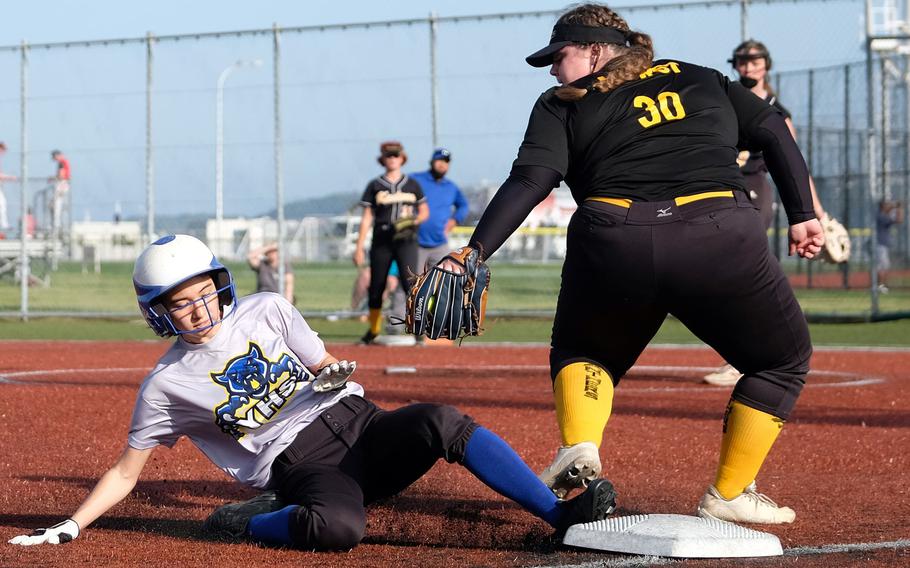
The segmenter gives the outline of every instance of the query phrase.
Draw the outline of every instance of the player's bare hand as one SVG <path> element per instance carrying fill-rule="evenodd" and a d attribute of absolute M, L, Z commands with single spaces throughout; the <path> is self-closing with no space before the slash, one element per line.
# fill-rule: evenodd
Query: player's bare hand
<path fill-rule="evenodd" d="M 364 250 L 361 248 L 357 248 L 353 255 L 353 262 L 355 266 L 360 267 L 364 264 L 365 256 Z"/>
<path fill-rule="evenodd" d="M 327 365 L 319 370 L 313 382 L 313 390 L 317 392 L 326 392 L 342 388 L 356 369 L 356 361 L 341 360 Z"/>
<path fill-rule="evenodd" d="M 452 257 L 459 255 L 463 249 L 459 249 L 451 252 L 435 265 L 439 268 L 457 274 L 461 274 L 465 272 L 465 266 Z"/>
<path fill-rule="evenodd" d="M 789 256 L 797 254 L 801 257 L 811 259 L 819 254 L 825 242 L 824 232 L 818 219 L 811 219 L 811 220 L 791 225 L 789 231 Z"/>
<path fill-rule="evenodd" d="M 62 544 L 67 543 L 78 537 L 80 533 L 79 527 L 77 523 L 71 519 L 68 519 L 49 528 L 38 529 L 27 535 L 19 535 L 9 540 L 8 543 L 16 545 L 27 546 L 45 544 Z"/>

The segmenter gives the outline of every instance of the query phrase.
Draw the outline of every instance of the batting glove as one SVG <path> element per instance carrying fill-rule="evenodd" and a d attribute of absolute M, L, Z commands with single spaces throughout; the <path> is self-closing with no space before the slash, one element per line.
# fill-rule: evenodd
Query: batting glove
<path fill-rule="evenodd" d="M 68 519 L 49 528 L 37 529 L 30 534 L 17 536 L 8 541 L 9 544 L 27 546 L 45 544 L 62 544 L 67 543 L 78 537 L 80 530 L 78 525 L 73 519 Z"/>
<path fill-rule="evenodd" d="M 352 361 L 342 360 L 324 367 L 318 371 L 313 383 L 313 390 L 317 392 L 326 392 L 342 388 L 356 369 L 356 361 Z"/>

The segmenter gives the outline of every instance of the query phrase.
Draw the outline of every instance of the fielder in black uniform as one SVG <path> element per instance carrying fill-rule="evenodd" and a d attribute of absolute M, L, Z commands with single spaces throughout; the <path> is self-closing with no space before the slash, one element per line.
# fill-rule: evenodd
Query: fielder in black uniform
<path fill-rule="evenodd" d="M 363 213 L 356 248 L 353 259 L 356 266 L 362 266 L 365 257 L 364 248 L 367 235 L 372 226 L 372 243 L 369 254 L 371 276 L 368 292 L 369 328 L 361 340 L 365 345 L 373 342 L 380 332 L 382 323 L 381 312 L 383 294 L 389 270 L 394 259 L 398 264 L 401 284 L 406 295 L 410 288 L 410 274 L 416 272 L 418 247 L 417 238 L 417 226 L 429 217 L 429 209 L 420 184 L 400 171 L 407 158 L 400 142 L 389 141 L 381 144 L 378 161 L 386 169 L 385 173 L 369 182 L 361 198 Z"/>
<path fill-rule="evenodd" d="M 772 67 L 772 59 L 767 47 L 760 41 L 751 39 L 738 44 L 729 60 L 739 76 L 739 82 L 757 96 L 776 108 L 783 117 L 792 136 L 796 140 L 796 132 L 789 111 L 783 106 L 768 79 L 768 73 Z M 761 152 L 741 148 L 737 160 L 743 175 L 745 188 L 757 208 L 766 232 L 771 227 L 775 212 L 773 190 L 768 179 L 768 168 Z M 704 376 L 703 381 L 709 384 L 721 386 L 734 386 L 742 374 L 732 364 L 725 364 L 715 371 Z M 824 224 L 826 214 L 817 195 L 814 183 L 810 175 L 809 183 L 815 215 Z"/>
<path fill-rule="evenodd" d="M 599 447 L 612 406 L 613 390 L 670 313 L 745 374 L 733 392 L 726 411 L 718 474 L 699 504 L 698 515 L 734 521 L 778 523 L 792 521 L 796 514 L 757 492 L 753 481 L 803 387 L 812 350 L 806 320 L 779 265 L 769 253 L 761 219 L 748 197 L 736 160 L 738 147 L 760 150 L 778 186 L 790 224 L 790 252 L 812 259 L 825 241 L 812 206 L 805 163 L 779 111 L 716 71 L 677 60 L 654 61 L 651 37 L 631 30 L 626 22 L 606 6 L 589 4 L 570 9 L 556 23 L 549 45 L 526 59 L 534 67 L 548 66 L 561 85 L 542 93 L 532 110 L 525 137 L 508 178 L 489 205 L 468 244 L 489 258 L 541 200 L 564 178 L 579 206 L 568 227 L 568 244 L 551 343 L 551 372 L 562 446 L 541 477 L 557 494 L 564 494 L 600 473 Z M 457 270 L 450 261 L 441 266 Z"/>

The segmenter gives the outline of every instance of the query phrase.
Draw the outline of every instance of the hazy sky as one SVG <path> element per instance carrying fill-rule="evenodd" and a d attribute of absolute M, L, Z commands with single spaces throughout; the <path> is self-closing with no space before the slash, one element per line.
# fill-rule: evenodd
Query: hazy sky
<path fill-rule="evenodd" d="M 287 201 L 361 189 L 379 171 L 374 158 L 382 139 L 401 139 L 411 158 L 406 170 L 423 169 L 432 150 L 428 25 L 282 35 L 281 63 L 282 167 Z M 214 210 L 215 86 L 219 74 L 237 60 L 261 60 L 262 66 L 237 69 L 224 84 L 224 206 L 226 215 L 256 216 L 274 207 L 274 106 L 271 38 L 261 36 L 198 41 L 162 42 L 154 47 L 153 132 L 156 208 L 160 214 Z M 73 161 L 73 219 L 107 219 L 118 206 L 127 217 L 145 214 L 145 49 L 140 43 L 105 47 L 32 50 L 29 57 L 28 164 L 32 176 L 52 174 L 49 150 L 62 148 Z M 286 27 L 427 17 L 431 11 L 446 16 L 563 9 L 566 2 L 542 0 L 496 2 L 473 0 L 306 2 L 211 0 L 85 1 L 8 2 L 3 6 L 0 45 L 141 37 L 150 31 L 157 35 L 270 28 L 274 22 Z M 554 17 L 448 23 L 438 26 L 438 143 L 453 150 L 452 178 L 463 185 L 502 180 L 508 173 L 535 97 L 554 82 L 547 72 L 526 66 L 522 58 L 546 43 Z M 769 5 L 756 4 L 749 11 L 749 34 L 769 44 L 777 71 L 818 68 L 862 59 L 862 2 L 858 0 L 806 0 Z M 658 57 L 674 57 L 731 72 L 726 60 L 740 39 L 738 2 L 726 7 L 622 11 L 632 27 L 653 35 Z M 19 53 L 0 50 L 0 138 L 11 147 L 2 168 L 15 173 L 20 167 Z M 6 186 L 11 211 L 18 211 L 18 188 Z M 640 6 L 655 3 L 626 0 L 612 6 Z M 36 181 L 30 195 L 42 188 Z"/>

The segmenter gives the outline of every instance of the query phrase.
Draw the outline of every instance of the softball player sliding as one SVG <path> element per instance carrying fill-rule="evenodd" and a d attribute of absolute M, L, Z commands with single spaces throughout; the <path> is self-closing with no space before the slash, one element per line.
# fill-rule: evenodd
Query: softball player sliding
<path fill-rule="evenodd" d="M 625 20 L 604 5 L 588 4 L 569 9 L 556 23 L 548 46 L 526 58 L 533 67 L 548 67 L 561 85 L 544 92 L 533 107 L 524 139 L 509 176 L 483 215 L 468 245 L 488 256 L 494 253 L 540 201 L 564 179 L 579 206 L 568 227 L 567 250 L 552 337 L 550 359 L 557 419 L 563 444 L 540 478 L 561 496 L 601 473 L 599 447 L 612 408 L 613 390 L 670 313 L 745 374 L 734 389 L 726 410 L 717 475 L 697 506 L 699 516 L 735 521 L 778 523 L 793 521 L 795 513 L 757 492 L 755 479 L 803 387 L 812 350 L 806 320 L 778 263 L 770 256 L 760 216 L 747 196 L 737 161 L 737 145 L 762 152 L 779 189 L 790 223 L 790 252 L 810 259 L 820 251 L 825 239 L 813 210 L 807 168 L 780 112 L 717 71 L 676 60 L 654 61 L 651 37 L 631 30 Z M 453 262 L 443 261 L 443 269 L 460 270 Z"/>
<path fill-rule="evenodd" d="M 581 496 L 569 501 L 558 500 L 502 439 L 450 406 L 418 403 L 387 412 L 363 397 L 363 386 L 349 380 L 357 364 L 334 358 L 292 305 L 277 293 L 258 293 L 238 301 L 230 273 L 201 241 L 187 235 L 167 236 L 150 245 L 137 260 L 133 277 L 139 305 L 147 323 L 158 335 L 178 338 L 140 385 L 125 450 L 71 517 L 52 527 L 10 539 L 12 545 L 61 544 L 75 539 L 87 526 L 130 493 L 156 445 L 172 446 L 184 435 L 218 467 L 239 482 L 258 489 L 274 489 L 246 502 L 222 506 L 209 517 L 205 526 L 223 536 L 313 550 L 346 550 L 358 545 L 366 530 L 365 505 L 403 490 L 429 470 L 439 458 L 461 464 L 494 490 L 512 499 L 560 531 L 575 523 L 602 519 L 614 509 L 614 491 L 608 480 L 596 480 Z"/>

